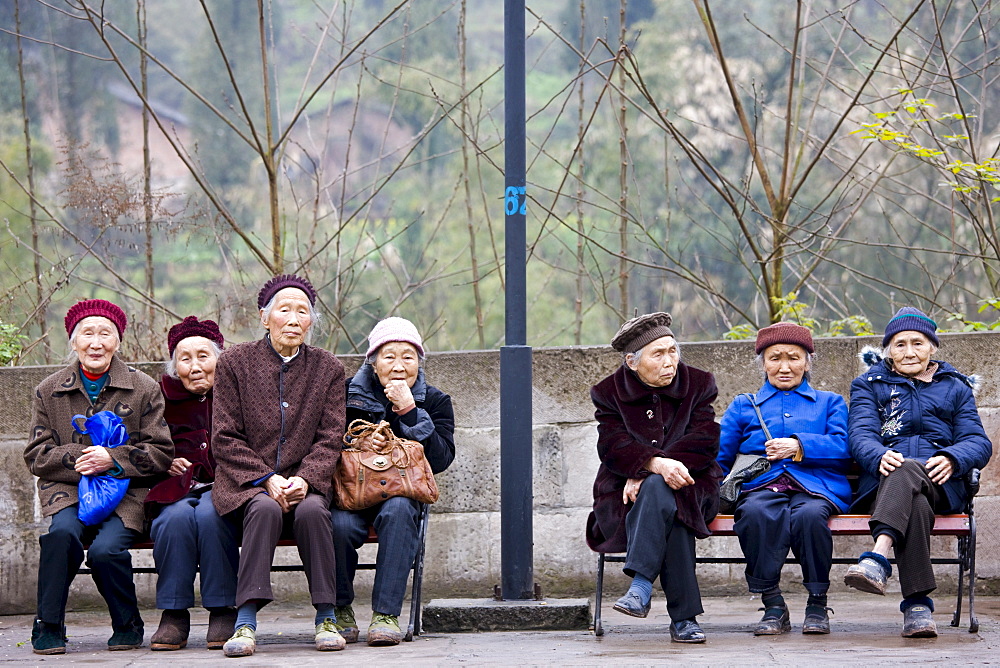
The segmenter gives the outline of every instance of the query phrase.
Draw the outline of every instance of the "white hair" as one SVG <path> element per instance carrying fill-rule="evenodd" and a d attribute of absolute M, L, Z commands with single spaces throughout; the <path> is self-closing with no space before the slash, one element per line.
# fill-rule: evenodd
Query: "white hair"
<path fill-rule="evenodd" d="M 647 344 L 644 347 L 637 351 L 623 354 L 623 360 L 629 368 L 633 368 L 639 364 L 646 349 L 651 344 Z M 677 354 L 678 362 L 681 358 L 681 345 L 675 340 L 675 347 Z"/>
<path fill-rule="evenodd" d="M 305 344 L 310 344 L 312 339 L 314 328 L 321 320 L 321 316 L 312 303 L 306 294 L 311 323 L 305 335 L 304 340 Z M 274 294 L 261 310 L 262 321 L 268 319 L 276 301 L 277 293 Z M 297 289 L 302 290 L 294 286 L 288 286 Z"/>
<path fill-rule="evenodd" d="M 75 326 L 68 338 L 69 351 L 65 359 L 66 364 L 79 360 L 78 354 L 74 347 L 74 342 L 78 335 L 82 320 L 75 325 Z M 112 322 L 112 332 L 114 333 L 119 349 L 121 342 L 121 338 L 116 327 Z"/>
<path fill-rule="evenodd" d="M 177 347 L 175 346 L 174 352 L 170 359 L 164 366 L 165 374 L 173 378 L 178 379 L 176 363 L 177 353 Z M 221 355 L 222 350 L 218 343 L 211 339 L 207 339 L 217 358 Z"/>

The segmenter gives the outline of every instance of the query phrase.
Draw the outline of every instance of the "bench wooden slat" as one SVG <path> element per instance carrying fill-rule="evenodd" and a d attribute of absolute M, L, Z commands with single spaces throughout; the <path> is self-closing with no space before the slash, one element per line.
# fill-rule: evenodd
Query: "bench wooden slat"
<path fill-rule="evenodd" d="M 828 521 L 831 531 L 834 535 L 870 535 L 869 515 L 857 515 L 847 514 L 833 516 Z M 931 535 L 967 536 L 970 532 L 970 525 L 969 516 L 965 514 L 939 515 L 935 517 L 935 524 L 932 530 Z M 735 536 L 733 515 L 719 515 L 708 525 L 714 536 Z"/>

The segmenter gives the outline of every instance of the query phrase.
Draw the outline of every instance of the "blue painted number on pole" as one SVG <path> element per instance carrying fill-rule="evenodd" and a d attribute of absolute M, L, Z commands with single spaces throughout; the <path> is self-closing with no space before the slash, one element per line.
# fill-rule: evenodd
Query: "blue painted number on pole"
<path fill-rule="evenodd" d="M 507 186 L 505 193 L 505 212 L 508 217 L 516 214 L 526 215 L 526 187 Z"/>

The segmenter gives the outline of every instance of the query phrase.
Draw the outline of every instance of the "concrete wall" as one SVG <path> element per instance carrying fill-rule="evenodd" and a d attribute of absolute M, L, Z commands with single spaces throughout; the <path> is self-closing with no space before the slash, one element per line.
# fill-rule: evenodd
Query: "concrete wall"
<path fill-rule="evenodd" d="M 534 565 L 535 577 L 546 595 L 591 595 L 596 560 L 584 542 L 583 531 L 592 500 L 591 489 L 598 462 L 594 445 L 597 433 L 588 388 L 617 367 L 620 358 L 608 347 L 541 348 L 534 351 L 533 390 Z M 432 383 L 452 395 L 455 406 L 457 457 L 451 468 L 439 476 L 441 499 L 433 506 L 427 550 L 425 596 L 489 596 L 500 579 L 499 446 L 499 355 L 496 351 L 429 354 L 425 367 Z M 9 613 L 34 611 L 38 536 L 49 524 L 40 515 L 33 483 L 21 458 L 30 418 L 30 398 L 35 387 L 54 367 L 0 368 L 0 611 Z M 1000 334 L 943 334 L 941 357 L 984 380 L 977 400 L 989 435 L 996 441 L 1000 428 L 1000 391 L 994 370 L 1000 367 Z M 758 388 L 761 380 L 753 365 L 753 343 L 747 342 L 686 343 L 681 349 L 686 363 L 715 372 L 720 392 L 716 409 L 719 416 L 736 394 Z M 1000 479 L 994 465 L 984 470 L 982 494 L 976 505 L 979 519 L 979 571 L 984 589 L 1000 590 Z M 862 345 L 878 342 L 870 338 L 840 338 L 817 341 L 818 358 L 813 374 L 815 387 L 848 395 L 850 382 L 862 370 L 856 356 Z M 705 593 L 743 593 L 742 565 L 700 567 L 699 576 Z M 274 574 L 279 597 L 304 597 L 304 575 Z M 91 579 L 82 576 L 74 584 L 70 607 L 89 605 L 99 600 Z M 699 554 L 740 554 L 735 538 L 712 538 L 698 543 Z M 135 576 L 142 602 L 152 604 L 154 576 Z M 855 555 L 867 542 L 863 538 L 837 542 L 839 556 Z M 952 553 L 954 540 L 934 538 L 941 553 Z M 954 580 L 950 568 L 938 570 L 943 588 Z M 352 373 L 361 362 L 359 356 L 344 356 L 345 364 Z M 624 581 L 623 576 L 610 573 L 610 592 Z M 359 573 L 359 590 L 364 590 L 371 573 Z M 295 562 L 295 552 L 284 550 L 278 559 Z M 140 365 L 149 373 L 158 374 L 159 365 Z M 151 562 L 147 553 L 136 557 L 137 565 Z M 796 569 L 787 568 L 786 577 L 796 582 Z"/>

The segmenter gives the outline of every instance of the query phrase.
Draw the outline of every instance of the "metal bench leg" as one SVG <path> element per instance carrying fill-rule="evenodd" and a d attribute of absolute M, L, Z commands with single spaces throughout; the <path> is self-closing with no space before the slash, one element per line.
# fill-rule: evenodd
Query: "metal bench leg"
<path fill-rule="evenodd" d="M 594 632 L 595 636 L 603 636 L 603 630 L 601 620 L 602 597 L 603 591 L 603 580 L 605 560 L 603 553 L 599 553 L 597 560 L 596 597 L 594 620 Z"/>
<path fill-rule="evenodd" d="M 968 585 L 969 613 L 970 620 L 969 633 L 978 633 L 979 625 L 974 606 L 975 602 L 976 562 L 976 523 L 974 515 L 970 510 L 969 516 L 970 526 L 970 534 L 968 538 L 968 567 L 969 581 Z"/>
<path fill-rule="evenodd" d="M 408 642 L 412 641 L 413 637 L 420 634 L 420 625 L 422 590 L 422 580 L 424 565 L 426 539 L 429 517 L 428 506 L 422 503 L 418 534 L 418 548 L 412 570 L 411 608 L 408 625 L 404 640 Z"/>
<path fill-rule="evenodd" d="M 963 597 L 963 590 L 965 574 L 965 569 L 968 562 L 968 537 L 964 536 L 958 538 L 957 545 L 957 554 L 959 562 L 958 566 L 957 597 L 956 606 L 950 626 L 954 627 L 958 627 L 960 623 Z"/>

